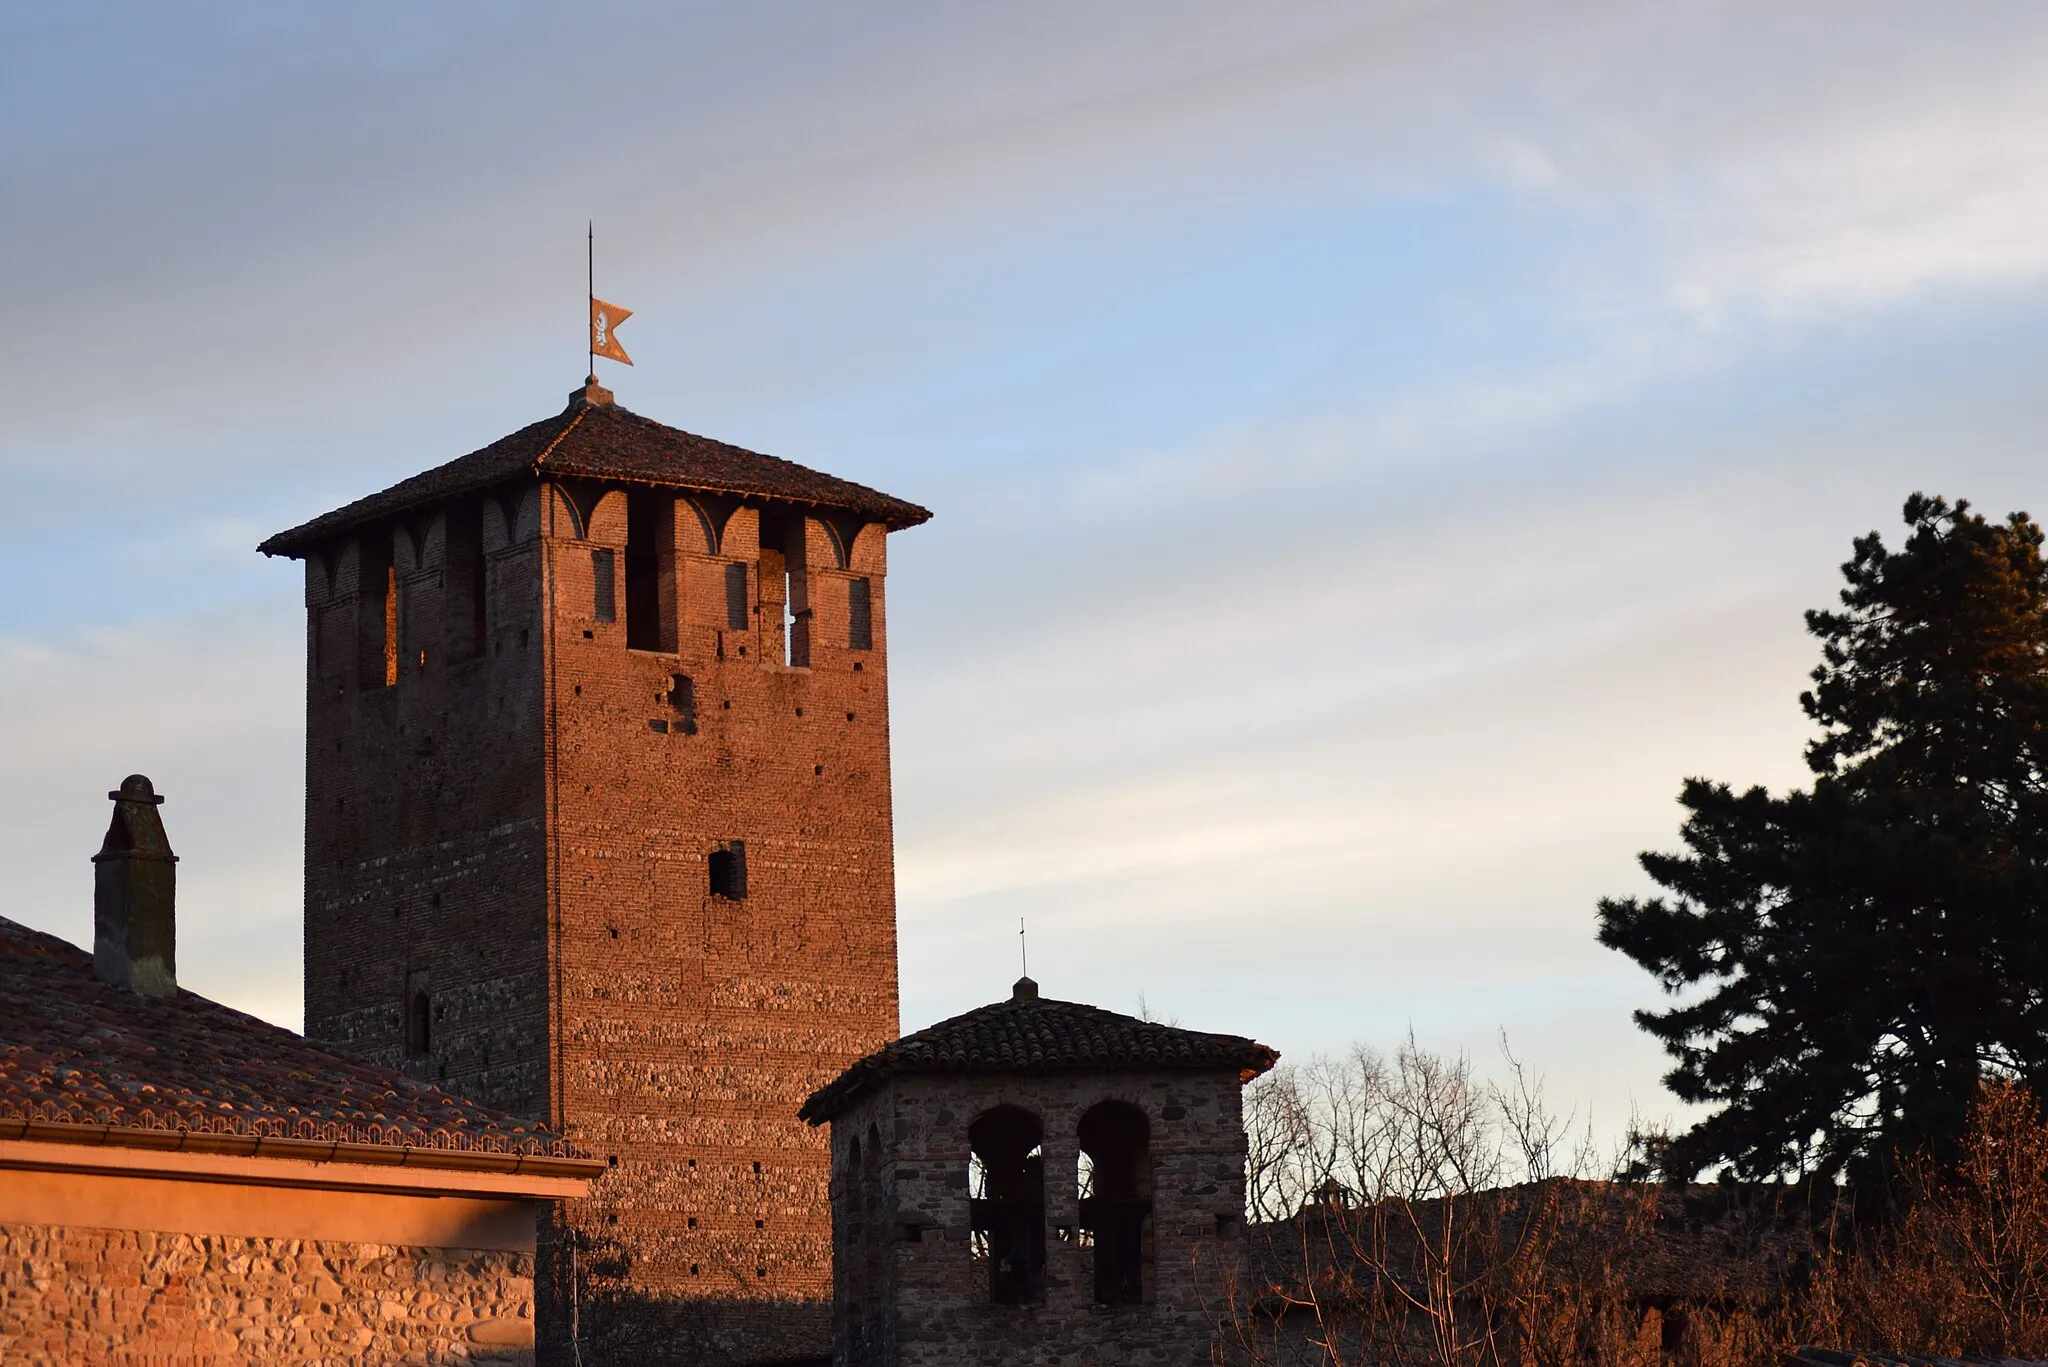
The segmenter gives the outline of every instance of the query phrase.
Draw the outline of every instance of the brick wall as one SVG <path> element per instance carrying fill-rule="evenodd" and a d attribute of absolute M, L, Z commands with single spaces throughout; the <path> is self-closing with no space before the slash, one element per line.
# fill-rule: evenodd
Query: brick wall
<path fill-rule="evenodd" d="M 481 505 L 487 603 L 482 655 L 465 655 L 476 633 L 462 560 L 465 512 L 443 508 L 392 534 L 397 603 L 392 686 L 380 686 L 385 617 L 377 532 L 307 564 L 309 618 L 306 973 L 308 1035 L 363 1057 L 416 1071 L 481 1100 L 550 1119 L 589 1152 L 615 1161 L 585 1201 L 566 1203 L 543 1248 L 542 1346 L 566 1341 L 572 1248 L 582 1333 L 656 1353 L 653 1341 L 682 1337 L 728 1345 L 734 1358 L 823 1350 L 831 1255 L 825 1142 L 794 1118 L 807 1093 L 898 1032 L 882 527 L 836 528 L 784 506 L 661 495 L 657 594 L 626 582 L 634 550 L 627 490 L 539 483 Z M 709 857 L 732 841 L 745 846 L 746 898 L 712 895 Z M 407 1001 L 426 992 L 434 1017 L 425 1056 L 406 1055 Z M 660 649 L 629 649 L 636 603 L 661 613 Z M 855 579 L 866 580 L 873 632 L 861 650 L 849 615 Z M 612 620 L 603 620 L 596 551 L 610 553 Z M 727 588 L 744 574 L 737 626 Z"/>
<path fill-rule="evenodd" d="M 134 1367 L 201 1362 L 226 1364 L 532 1362 L 534 1259 L 526 1253 L 457 1251 L 328 1241 L 143 1232 L 33 1225 L 0 1225 L 0 1364 L 94 1363 Z"/>
<path fill-rule="evenodd" d="M 1135 1071 L 1110 1074 L 898 1078 L 852 1106 L 832 1123 L 836 1269 L 834 1361 L 842 1367 L 923 1367 L 996 1360 L 1057 1364 L 1208 1361 L 1223 1279 L 1242 1256 L 1244 1137 L 1236 1073 Z M 991 1305 L 986 1263 L 976 1257 L 970 1237 L 968 1126 L 998 1104 L 1020 1107 L 1039 1118 L 1044 1150 L 1046 1285 L 1041 1304 Z M 1107 1308 L 1094 1304 L 1093 1253 L 1078 1235 L 1078 1129 L 1083 1113 L 1104 1100 L 1136 1104 L 1149 1127 L 1151 1212 L 1142 1304 Z"/>
<path fill-rule="evenodd" d="M 308 659 L 304 986 L 308 1037 L 379 1065 L 408 1070 L 483 1102 L 537 1117 L 548 1114 L 545 803 L 538 489 L 478 506 L 490 589 L 482 653 L 469 640 L 474 619 L 451 584 L 447 511 L 389 531 L 398 595 L 396 683 L 386 688 L 366 668 L 360 633 L 383 629 L 376 555 L 354 540 L 307 561 Z M 433 1015 L 426 1055 L 407 1056 L 404 1019 L 409 987 L 428 993 Z"/>

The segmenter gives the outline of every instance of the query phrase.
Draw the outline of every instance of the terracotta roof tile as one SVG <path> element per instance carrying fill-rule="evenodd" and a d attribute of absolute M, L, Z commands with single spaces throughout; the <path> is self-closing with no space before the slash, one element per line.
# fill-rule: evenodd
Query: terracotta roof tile
<path fill-rule="evenodd" d="M 1246 1037 L 1199 1032 L 1143 1020 L 1083 1004 L 1037 997 L 1035 985 L 1025 978 L 1013 998 L 972 1010 L 890 1043 L 858 1061 L 808 1099 L 798 1114 L 813 1125 L 830 1120 L 860 1095 L 889 1077 L 903 1074 L 1029 1072 L 1139 1068 L 1186 1070 L 1238 1070 L 1243 1081 L 1266 1071 L 1278 1061 L 1277 1051 Z"/>
<path fill-rule="evenodd" d="M 142 996 L 97 981 L 89 952 L 0 916 L 0 1119 L 506 1154 L 567 1157 L 575 1151 L 546 1128 L 450 1095 L 437 1087 L 339 1057 L 292 1033 L 183 989 L 167 999 Z"/>
<path fill-rule="evenodd" d="M 579 394 L 561 414 L 527 426 L 487 446 L 267 539 L 257 548 L 267 555 L 305 556 L 323 540 L 355 526 L 453 498 L 534 477 L 586 477 L 775 499 L 851 513 L 894 529 L 920 524 L 931 516 L 926 509 L 875 490 L 783 460 L 675 429 L 609 403 L 587 403 Z"/>

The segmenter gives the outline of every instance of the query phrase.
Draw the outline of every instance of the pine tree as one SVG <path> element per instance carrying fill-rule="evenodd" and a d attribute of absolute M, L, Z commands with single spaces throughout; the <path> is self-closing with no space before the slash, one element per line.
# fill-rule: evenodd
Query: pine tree
<path fill-rule="evenodd" d="M 2000 524 L 1917 493 L 1905 502 L 1906 542 L 1891 553 L 1875 532 L 1855 541 L 1839 609 L 1806 614 L 1823 654 L 1800 704 L 1822 730 L 1806 751 L 1813 787 L 1779 796 L 1691 778 L 1682 787 L 1684 854 L 1643 853 L 1640 864 L 1666 895 L 1600 901 L 1598 938 L 1651 971 L 1679 1004 L 1635 1016 L 1676 1061 L 1665 1082 L 1678 1097 L 1717 1108 L 1671 1143 L 1663 1164 L 1674 1178 L 1725 1166 L 1741 1177 L 1866 1175 L 1913 1149 L 1952 1150 L 1983 1076 L 2017 1077 L 2041 1096 L 2048 1085 L 2048 581 L 2041 529 L 2023 512 Z"/>

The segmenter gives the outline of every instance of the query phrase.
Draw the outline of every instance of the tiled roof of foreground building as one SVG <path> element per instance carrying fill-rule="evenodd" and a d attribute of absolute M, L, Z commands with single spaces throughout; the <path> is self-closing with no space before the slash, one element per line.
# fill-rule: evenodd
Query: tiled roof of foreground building
<path fill-rule="evenodd" d="M 1035 982 L 1021 978 L 1011 999 L 978 1008 L 894 1041 L 860 1060 L 808 1099 L 799 1116 L 814 1125 L 830 1120 L 857 1097 L 890 1076 L 908 1074 L 1053 1071 L 1146 1068 L 1186 1070 L 1236 1069 L 1245 1081 L 1275 1066 L 1278 1052 L 1247 1037 L 1199 1032 L 1142 1020 L 1083 1004 L 1039 998 Z"/>
<path fill-rule="evenodd" d="M 537 1171 L 586 1167 L 564 1140 L 535 1125 L 447 1094 L 436 1087 L 332 1055 L 293 1033 L 184 990 L 154 998 L 107 985 L 95 977 L 92 955 L 59 938 L 0 917 L 0 1138 L 78 1138 L 81 1127 L 110 1130 L 102 1142 L 134 1142 L 162 1134 L 162 1147 L 309 1154 L 301 1141 L 347 1146 L 360 1159 L 364 1147 L 411 1150 L 411 1161 L 454 1167 L 467 1155 L 483 1166 Z"/>
<path fill-rule="evenodd" d="M 581 390 L 562 413 L 527 426 L 483 448 L 267 539 L 258 548 L 267 555 L 303 556 L 325 538 L 370 521 L 535 476 L 596 478 L 781 500 L 847 512 L 896 530 L 929 520 L 927 509 L 875 490 L 787 461 L 672 428 L 610 403 L 608 396 L 591 403 Z"/>

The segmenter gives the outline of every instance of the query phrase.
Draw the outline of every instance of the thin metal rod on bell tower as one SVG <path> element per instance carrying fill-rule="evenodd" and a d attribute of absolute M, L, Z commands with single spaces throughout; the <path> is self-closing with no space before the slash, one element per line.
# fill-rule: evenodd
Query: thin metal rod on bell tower
<path fill-rule="evenodd" d="M 591 330 L 591 319 L 593 315 L 595 301 L 594 290 L 594 221 L 587 221 L 587 305 L 585 321 L 587 348 L 587 375 L 592 382 L 595 378 L 594 365 L 594 337 Z"/>
<path fill-rule="evenodd" d="M 1021 976 L 1028 978 L 1028 957 L 1025 936 L 1025 918 L 1020 916 L 1019 925 L 1020 953 L 1020 962 Z"/>

